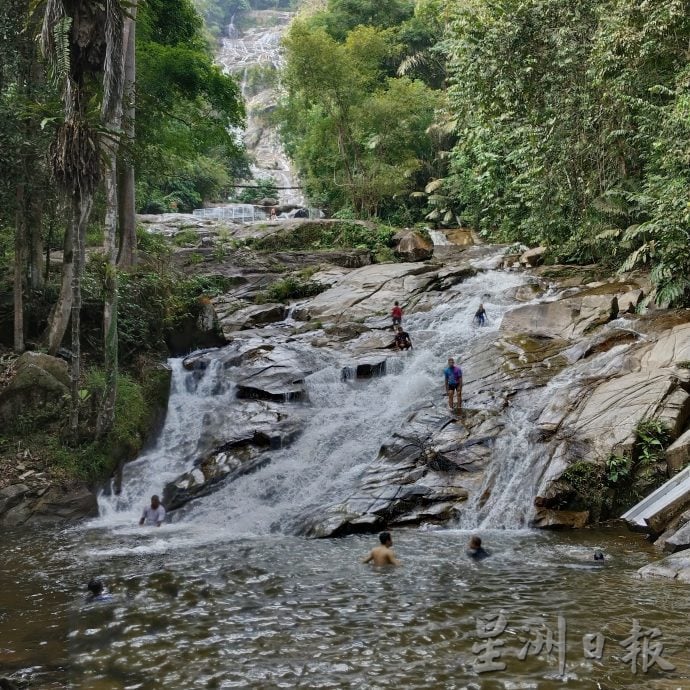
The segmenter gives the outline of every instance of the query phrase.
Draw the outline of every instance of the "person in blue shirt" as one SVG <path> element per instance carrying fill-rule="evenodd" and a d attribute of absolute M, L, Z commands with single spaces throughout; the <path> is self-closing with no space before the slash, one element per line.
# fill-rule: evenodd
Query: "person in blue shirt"
<path fill-rule="evenodd" d="M 462 406 L 462 370 L 456 366 L 453 358 L 448 358 L 448 367 L 444 369 L 445 384 L 445 388 L 448 398 L 448 405 L 451 410 L 460 410 Z M 454 395 L 457 394 L 457 402 L 454 406 Z"/>
<path fill-rule="evenodd" d="M 475 314 L 474 319 L 475 324 L 480 327 L 485 325 L 486 319 L 486 312 L 484 308 L 483 303 L 480 303 L 479 307 Z"/>

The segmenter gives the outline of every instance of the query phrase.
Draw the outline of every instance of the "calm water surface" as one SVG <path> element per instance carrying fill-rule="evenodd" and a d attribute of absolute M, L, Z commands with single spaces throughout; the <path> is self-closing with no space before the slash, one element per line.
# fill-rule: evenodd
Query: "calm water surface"
<path fill-rule="evenodd" d="M 689 603 L 687 587 L 666 581 L 635 580 L 635 570 L 656 556 L 640 537 L 622 531 L 565 533 L 523 532 L 483 533 L 491 558 L 477 565 L 463 557 L 468 534 L 460 531 L 394 532 L 395 548 L 404 566 L 378 570 L 358 562 L 377 541 L 371 536 L 314 542 L 282 536 L 226 541 L 218 533 L 205 540 L 168 526 L 159 530 L 123 531 L 116 535 L 100 529 L 3 535 L 0 568 L 0 674 L 26 681 L 31 688 L 127 689 L 148 688 L 469 688 L 481 690 L 531 688 L 690 688 L 690 654 L 687 647 Z M 506 670 L 479 674 L 473 646 L 487 642 L 478 635 L 477 619 L 504 613 L 506 630 L 496 636 L 496 663 L 506 663 Z M 114 601 L 95 605 L 83 602 L 85 583 L 94 575 L 105 579 Z M 664 671 L 655 665 L 643 674 L 644 649 L 663 641 L 663 657 L 677 669 Z M 640 655 L 620 646 L 629 636 L 635 618 L 643 630 L 659 628 L 660 637 L 640 639 Z M 599 632 L 605 638 L 600 660 L 584 658 L 582 636 Z M 603 548 L 609 557 L 601 567 L 590 561 L 595 546 Z M 559 648 L 565 656 L 565 675 L 559 673 Z M 566 629 L 562 647 L 558 616 Z M 631 672 L 632 656 L 638 661 L 637 674 Z M 517 658 L 527 644 L 525 659 Z"/>

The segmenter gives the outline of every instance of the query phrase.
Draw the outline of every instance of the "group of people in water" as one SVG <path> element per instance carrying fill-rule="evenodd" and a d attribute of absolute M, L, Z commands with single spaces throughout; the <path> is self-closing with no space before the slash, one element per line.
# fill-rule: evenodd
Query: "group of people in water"
<path fill-rule="evenodd" d="M 363 564 L 371 563 L 376 566 L 381 566 L 392 565 L 399 566 L 401 564 L 392 548 L 393 542 L 390 532 L 384 531 L 379 534 L 379 540 L 380 544 L 372 549 L 368 555 L 362 561 Z M 469 540 L 465 553 L 467 557 L 476 562 L 482 561 L 492 555 L 482 545 L 482 539 L 477 535 L 472 535 Z M 596 549 L 593 556 L 593 560 L 602 563 L 605 559 L 604 553 L 600 549 Z"/>
<path fill-rule="evenodd" d="M 372 549 L 368 555 L 362 561 L 363 564 L 371 563 L 376 566 L 395 565 L 401 565 L 392 548 L 393 544 L 392 537 L 389 531 L 384 531 L 379 534 L 379 540 L 380 544 Z M 483 548 L 481 538 L 474 534 L 470 539 L 466 550 L 466 554 L 470 559 L 478 562 L 490 556 L 490 553 Z"/>

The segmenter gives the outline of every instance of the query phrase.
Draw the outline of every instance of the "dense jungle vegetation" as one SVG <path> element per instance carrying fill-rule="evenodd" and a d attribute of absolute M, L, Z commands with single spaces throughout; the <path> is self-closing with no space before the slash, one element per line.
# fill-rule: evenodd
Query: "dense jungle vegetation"
<path fill-rule="evenodd" d="M 650 268 L 660 303 L 683 303 L 689 298 L 690 166 L 690 3 L 686 0 L 591 0 L 569 4 L 556 0 L 385 0 L 329 0 L 319 9 L 306 11 L 294 22 L 286 39 L 287 63 L 284 78 L 288 93 L 282 117 L 285 140 L 313 197 L 341 215 L 382 215 L 394 222 L 430 221 L 445 225 L 470 225 L 492 240 L 547 244 L 554 259 L 585 263 L 596 261 L 624 270 L 639 266 Z"/>

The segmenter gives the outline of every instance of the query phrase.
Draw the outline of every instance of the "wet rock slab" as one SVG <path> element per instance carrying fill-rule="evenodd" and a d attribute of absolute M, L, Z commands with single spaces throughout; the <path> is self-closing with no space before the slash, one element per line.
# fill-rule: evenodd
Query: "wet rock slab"
<path fill-rule="evenodd" d="M 499 427 L 487 422 L 492 416 L 485 412 L 468 412 L 463 420 L 455 421 L 442 410 L 429 404 L 410 415 L 404 427 L 393 435 L 390 442 L 382 446 L 378 456 L 366 469 L 358 481 L 354 492 L 343 502 L 301 517 L 296 532 L 313 537 L 331 537 L 354 533 L 375 531 L 386 527 L 444 523 L 458 517 L 468 496 L 467 481 L 473 482 L 472 474 L 480 472 L 487 461 Z"/>

